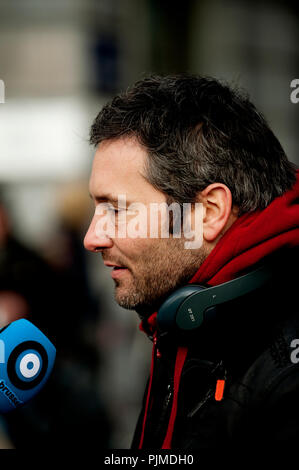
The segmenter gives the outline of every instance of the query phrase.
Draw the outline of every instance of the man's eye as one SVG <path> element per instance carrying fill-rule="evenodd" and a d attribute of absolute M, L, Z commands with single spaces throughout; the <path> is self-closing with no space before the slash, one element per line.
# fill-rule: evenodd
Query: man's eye
<path fill-rule="evenodd" d="M 117 213 L 123 212 L 125 209 L 117 209 L 113 207 L 110 207 L 106 209 L 108 210 L 108 211 L 116 214 Z"/>

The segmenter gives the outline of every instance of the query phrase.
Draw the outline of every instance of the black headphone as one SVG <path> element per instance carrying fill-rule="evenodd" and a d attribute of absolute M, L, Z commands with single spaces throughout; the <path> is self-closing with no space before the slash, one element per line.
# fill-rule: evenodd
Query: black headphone
<path fill-rule="evenodd" d="M 265 264 L 246 274 L 230 281 L 212 287 L 208 287 L 196 284 L 192 284 L 181 287 L 170 295 L 164 302 L 158 310 L 157 319 L 158 328 L 161 334 L 172 331 L 182 331 L 186 332 L 195 330 L 208 320 L 214 318 L 217 312 L 217 305 L 233 300 L 250 293 L 264 286 L 273 276 L 273 267 L 271 270 L 271 263 Z"/>

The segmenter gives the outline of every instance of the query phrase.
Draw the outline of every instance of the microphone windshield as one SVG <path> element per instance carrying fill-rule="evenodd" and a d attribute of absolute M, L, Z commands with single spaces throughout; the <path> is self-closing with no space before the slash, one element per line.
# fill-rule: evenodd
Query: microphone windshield
<path fill-rule="evenodd" d="M 34 325 L 29 321 L 25 319 L 19 319 L 7 325 L 0 330 L 0 413 L 5 413 L 15 409 L 24 404 L 35 396 L 43 387 L 47 381 L 52 371 L 54 365 L 56 354 L 56 350 L 54 346 L 44 334 Z"/>

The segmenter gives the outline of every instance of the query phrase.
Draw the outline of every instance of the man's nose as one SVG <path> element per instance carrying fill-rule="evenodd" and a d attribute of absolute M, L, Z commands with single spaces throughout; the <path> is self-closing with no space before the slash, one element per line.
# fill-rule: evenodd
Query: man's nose
<path fill-rule="evenodd" d="M 98 252 L 103 250 L 107 248 L 111 248 L 113 244 L 113 243 L 111 239 L 107 234 L 99 232 L 96 228 L 95 220 L 93 219 L 89 227 L 84 239 L 84 248 L 92 252 Z"/>

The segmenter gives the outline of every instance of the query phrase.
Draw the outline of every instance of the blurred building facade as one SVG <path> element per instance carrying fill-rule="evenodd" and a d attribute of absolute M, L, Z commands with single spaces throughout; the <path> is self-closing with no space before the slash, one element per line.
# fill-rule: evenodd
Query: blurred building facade
<path fill-rule="evenodd" d="M 107 412 L 111 425 L 111 437 L 107 446 L 122 448 L 129 447 L 139 408 L 150 359 L 150 343 L 138 330 L 137 315 L 119 308 L 113 300 L 113 286 L 110 278 L 103 268 L 100 258 L 84 252 L 79 248 L 92 211 L 88 197 L 88 180 L 93 153 L 88 143 L 89 126 L 106 99 L 148 73 L 167 73 L 188 72 L 214 76 L 246 89 L 259 109 L 263 112 L 292 161 L 299 163 L 299 106 L 290 102 L 290 82 L 299 76 L 298 26 L 299 14 L 297 3 L 292 1 L 171 0 L 0 0 L 0 79 L 5 83 L 5 103 L 0 103 L 0 183 L 15 237 L 27 247 L 35 251 L 57 273 L 67 272 L 70 292 L 73 285 L 80 285 L 89 299 L 96 299 L 84 328 L 84 338 L 100 361 L 91 380 Z M 81 304 L 82 318 L 86 316 L 84 299 Z M 60 293 L 55 301 L 67 305 Z M 98 414 L 99 437 L 103 417 Z M 80 341 L 74 340 L 72 347 L 80 347 Z M 63 333 L 73 335 L 66 325 Z M 91 432 L 95 432 L 97 423 L 93 423 Z M 9 446 L 6 436 L 3 446 Z M 81 397 L 76 397 L 78 407 Z M 71 377 L 74 369 L 68 369 Z"/>

